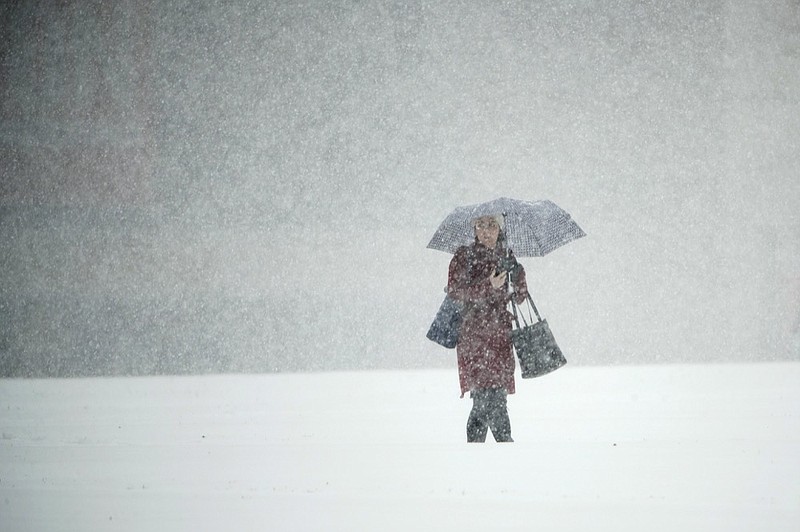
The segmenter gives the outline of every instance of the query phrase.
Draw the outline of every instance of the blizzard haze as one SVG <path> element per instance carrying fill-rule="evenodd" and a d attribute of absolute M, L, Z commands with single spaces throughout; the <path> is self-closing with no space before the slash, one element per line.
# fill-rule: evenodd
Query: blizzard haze
<path fill-rule="evenodd" d="M 642 2 L 605 0 L 596 2 L 149 2 L 8 3 L 0 7 L 2 114 L 0 140 L 0 376 L 55 376 L 452 367 L 453 356 L 423 337 L 442 296 L 449 256 L 424 247 L 451 207 L 507 196 L 530 200 L 550 199 L 572 214 L 588 236 L 543 258 L 523 260 L 538 305 L 573 365 L 658 362 L 800 360 L 800 6 L 794 1 Z"/>

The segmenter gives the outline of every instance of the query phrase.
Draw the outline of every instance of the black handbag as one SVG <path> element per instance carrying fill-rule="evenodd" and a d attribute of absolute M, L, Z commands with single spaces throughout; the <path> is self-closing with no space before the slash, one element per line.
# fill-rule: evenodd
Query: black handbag
<path fill-rule="evenodd" d="M 463 318 L 463 304 L 446 295 L 427 333 L 427 338 L 444 347 L 450 349 L 455 348 L 458 341 L 459 332 Z"/>
<path fill-rule="evenodd" d="M 522 378 L 526 379 L 538 377 L 551 372 L 565 365 L 567 361 L 561 350 L 558 346 L 546 320 L 542 319 L 529 293 L 526 300 L 529 306 L 530 325 L 526 320 L 516 301 L 512 299 L 512 305 L 515 327 L 511 332 L 512 343 L 519 359 Z M 538 320 L 534 323 L 530 312 L 531 307 Z M 519 324 L 521 317 L 523 325 Z"/>

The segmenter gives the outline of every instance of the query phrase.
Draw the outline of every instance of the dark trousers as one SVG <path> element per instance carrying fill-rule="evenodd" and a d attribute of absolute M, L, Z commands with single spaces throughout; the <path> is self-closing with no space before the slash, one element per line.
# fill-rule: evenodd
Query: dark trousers
<path fill-rule="evenodd" d="M 496 442 L 512 442 L 510 421 L 507 409 L 507 394 L 504 388 L 489 388 L 487 389 L 477 389 L 472 391 L 473 406 L 467 422 L 467 442 L 486 442 L 487 429 L 491 429 Z"/>

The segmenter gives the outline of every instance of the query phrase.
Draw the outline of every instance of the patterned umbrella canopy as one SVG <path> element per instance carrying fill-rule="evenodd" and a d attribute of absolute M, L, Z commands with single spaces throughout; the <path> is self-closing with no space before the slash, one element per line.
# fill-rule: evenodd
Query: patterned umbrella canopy
<path fill-rule="evenodd" d="M 427 247 L 433 249 L 453 253 L 461 246 L 473 244 L 475 237 L 472 220 L 483 216 L 494 215 L 505 215 L 504 232 L 507 246 L 519 257 L 538 257 L 546 255 L 561 246 L 584 236 L 584 232 L 571 217 L 568 213 L 549 200 L 530 202 L 507 198 L 499 198 L 488 202 L 472 205 L 457 207 L 447 216 L 436 231 Z"/>

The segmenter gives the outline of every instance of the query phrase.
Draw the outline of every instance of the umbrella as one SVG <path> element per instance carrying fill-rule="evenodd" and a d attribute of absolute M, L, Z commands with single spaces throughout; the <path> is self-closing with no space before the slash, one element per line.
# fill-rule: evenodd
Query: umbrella
<path fill-rule="evenodd" d="M 549 200 L 531 202 L 507 198 L 500 198 L 479 204 L 457 207 L 446 217 L 434 234 L 427 248 L 453 253 L 461 246 L 473 244 L 475 237 L 472 223 L 475 218 L 491 215 L 505 215 L 504 231 L 507 246 L 519 257 L 541 257 L 565 244 L 584 236 L 584 232 L 571 217 L 568 213 Z"/>

